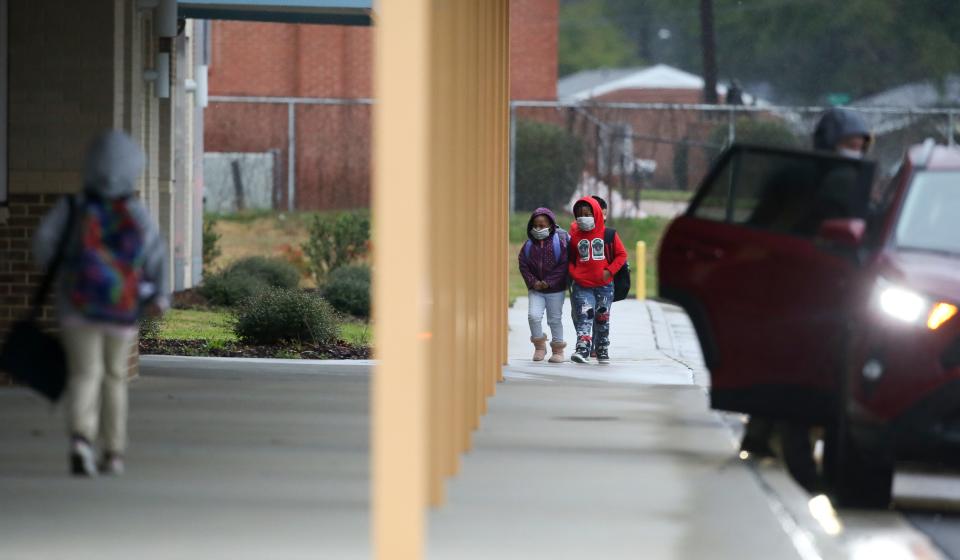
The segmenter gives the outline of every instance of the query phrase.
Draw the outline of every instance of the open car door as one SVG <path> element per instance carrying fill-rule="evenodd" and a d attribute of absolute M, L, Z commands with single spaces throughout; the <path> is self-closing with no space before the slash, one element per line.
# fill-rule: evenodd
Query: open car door
<path fill-rule="evenodd" d="M 672 223 L 664 237 L 659 254 L 660 295 L 683 306 L 694 322 L 711 376 L 711 401 L 714 408 L 802 421 L 822 422 L 834 411 L 837 377 L 842 362 L 847 319 L 853 307 L 858 269 L 852 248 L 836 246 L 817 235 L 828 220 L 866 220 L 873 168 L 870 163 L 824 153 L 735 145 L 722 155 L 703 182 L 687 212 Z M 853 227 L 864 223 L 849 221 Z"/>

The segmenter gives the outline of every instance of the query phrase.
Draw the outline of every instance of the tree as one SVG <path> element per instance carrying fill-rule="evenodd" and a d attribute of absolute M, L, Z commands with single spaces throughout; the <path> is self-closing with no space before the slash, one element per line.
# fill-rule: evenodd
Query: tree
<path fill-rule="evenodd" d="M 715 35 L 713 9 L 713 0 L 700 0 L 700 6 L 701 36 L 704 85 L 703 102 L 709 104 L 718 104 L 717 89 L 717 74 L 715 44 Z"/>
<path fill-rule="evenodd" d="M 604 0 L 578 0 L 564 3 L 560 10 L 559 57 L 559 72 L 561 76 L 588 69 L 625 67 L 641 64 L 636 47 L 618 24 L 606 16 Z"/>
<path fill-rule="evenodd" d="M 829 93 L 846 93 L 855 99 L 906 83 L 922 80 L 940 80 L 952 73 L 960 73 L 960 11 L 955 0 L 790 0 L 713 0 L 718 76 L 722 79 L 739 78 L 749 92 L 751 83 L 765 82 L 774 88 L 774 101 L 789 103 L 823 103 Z M 699 0 L 595 0 L 592 10 L 599 10 L 604 25 L 613 24 L 632 47 L 634 56 L 646 52 L 651 62 L 669 64 L 705 75 L 702 57 Z M 579 16 L 578 34 L 599 19 Z M 564 21 L 560 28 L 561 40 L 574 30 Z M 669 40 L 658 39 L 658 29 L 669 30 Z"/>

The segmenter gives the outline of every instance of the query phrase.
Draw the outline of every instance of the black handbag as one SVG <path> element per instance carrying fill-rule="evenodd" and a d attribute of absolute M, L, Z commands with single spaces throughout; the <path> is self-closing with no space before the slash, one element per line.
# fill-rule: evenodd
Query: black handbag
<path fill-rule="evenodd" d="M 26 386 L 36 391 L 54 403 L 60 399 L 66 388 L 68 372 L 66 353 L 59 338 L 44 331 L 38 326 L 38 320 L 64 257 L 66 246 L 73 228 L 75 211 L 75 199 L 69 196 L 69 215 L 65 229 L 61 236 L 54 258 L 49 267 L 34 296 L 28 317 L 15 323 L 0 350 L 0 371 L 5 371 L 18 384 Z"/>

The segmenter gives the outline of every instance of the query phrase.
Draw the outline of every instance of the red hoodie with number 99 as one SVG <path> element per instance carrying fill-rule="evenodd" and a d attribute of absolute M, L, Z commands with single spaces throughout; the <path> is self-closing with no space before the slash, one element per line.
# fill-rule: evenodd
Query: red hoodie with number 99
<path fill-rule="evenodd" d="M 571 224 L 569 250 L 569 273 L 574 282 L 582 287 L 589 288 L 601 287 L 612 283 L 614 276 L 627 261 L 627 253 L 618 233 L 614 237 L 612 247 L 606 247 L 605 236 L 605 223 L 599 203 L 593 198 L 588 196 L 580 199 L 574 207 L 583 202 L 589 204 L 593 211 L 595 227 L 587 232 L 581 231 L 575 221 Z M 609 271 L 609 278 L 605 280 L 603 270 Z M 612 253 L 612 259 L 607 257 Z"/>

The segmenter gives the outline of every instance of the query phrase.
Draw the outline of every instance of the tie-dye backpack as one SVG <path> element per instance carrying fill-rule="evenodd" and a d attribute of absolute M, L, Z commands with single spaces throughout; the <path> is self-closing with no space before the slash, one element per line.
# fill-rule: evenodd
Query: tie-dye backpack
<path fill-rule="evenodd" d="M 82 204 L 78 205 L 80 234 L 79 245 L 66 278 L 71 303 L 85 318 L 96 321 L 133 325 L 139 317 L 140 309 L 139 291 L 144 259 L 144 236 L 129 210 L 126 198 L 108 199 L 86 194 Z"/>

